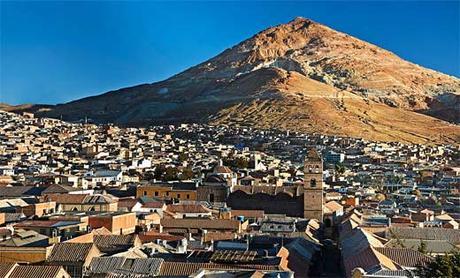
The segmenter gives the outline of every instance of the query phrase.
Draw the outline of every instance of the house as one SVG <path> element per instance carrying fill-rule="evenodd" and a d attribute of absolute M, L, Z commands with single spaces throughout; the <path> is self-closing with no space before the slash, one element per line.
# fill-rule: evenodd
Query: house
<path fill-rule="evenodd" d="M 78 191 L 78 189 L 74 188 L 74 187 L 62 184 L 54 184 L 47 186 L 41 193 L 41 195 L 60 194 L 69 194 L 72 192 Z"/>
<path fill-rule="evenodd" d="M 143 244 L 154 242 L 163 246 L 169 250 L 171 250 L 175 253 L 185 253 L 187 250 L 187 239 L 183 236 L 179 236 L 166 233 L 161 233 L 154 231 L 149 231 L 144 233 L 139 234 L 139 238 Z"/>
<path fill-rule="evenodd" d="M 296 226 L 294 221 L 289 219 L 264 219 L 261 224 L 260 227 L 260 232 L 263 233 L 268 234 L 272 236 L 288 236 L 293 233 L 296 232 Z"/>
<path fill-rule="evenodd" d="M 411 249 L 417 251 L 422 249 L 422 245 L 424 245 L 424 248 L 429 255 L 435 256 L 448 254 L 460 251 L 460 248 L 451 243 L 446 240 L 435 240 L 405 239 L 390 239 L 385 245 L 385 247 L 389 247 L 400 248 L 402 247 Z"/>
<path fill-rule="evenodd" d="M 441 222 L 442 223 L 442 227 L 452 229 L 459 229 L 459 224 L 458 222 L 454 220 L 455 219 L 448 214 L 446 213 L 444 214 L 438 215 L 434 217 L 434 219 Z"/>
<path fill-rule="evenodd" d="M 31 230 L 15 229 L 15 230 L 7 228 L 0 228 L 0 255 L 0 262 L 26 262 L 33 263 L 45 261 L 51 251 L 52 247 L 50 245 L 48 237 Z"/>
<path fill-rule="evenodd" d="M 460 230 L 456 229 L 436 228 L 430 228 L 408 227 L 395 227 L 397 226 L 388 228 L 385 234 L 385 237 L 391 239 L 393 238 L 398 239 L 407 239 L 430 240 L 445 240 L 452 244 L 456 245 L 460 245 Z"/>
<path fill-rule="evenodd" d="M 415 221 L 416 222 L 421 222 L 430 221 L 434 220 L 434 211 L 429 210 L 427 209 L 423 209 L 423 210 L 416 212 L 411 212 L 410 215 L 411 220 Z"/>
<path fill-rule="evenodd" d="M 83 277 L 83 272 L 89 265 L 91 261 L 94 257 L 98 257 L 102 255 L 102 254 L 94 243 L 58 243 L 53 246 L 52 252 L 46 261 L 47 265 L 54 265 L 63 266 L 65 270 L 69 273 L 72 278 L 79 278 Z"/>
<path fill-rule="evenodd" d="M 56 202 L 50 201 L 46 201 L 44 202 L 40 202 L 32 203 L 21 209 L 21 211 L 26 217 L 35 216 L 40 217 L 52 214 L 56 211 Z"/>
<path fill-rule="evenodd" d="M 335 226 L 336 225 L 340 222 L 344 212 L 343 210 L 343 206 L 338 203 L 335 201 L 328 201 L 324 206 L 324 222 L 327 227 Z"/>
<path fill-rule="evenodd" d="M 156 199 L 148 197 L 142 197 L 138 199 L 140 200 L 139 201 L 132 209 L 132 211 L 138 213 L 143 214 L 156 213 L 160 216 L 163 217 L 163 213 L 166 209 L 166 205 L 163 201 Z"/>
<path fill-rule="evenodd" d="M 193 219 L 183 218 L 181 219 L 162 219 L 160 223 L 160 232 L 168 232 L 172 234 L 179 235 L 184 235 L 188 236 L 189 234 L 196 235 L 201 235 L 208 232 L 219 232 L 236 233 L 238 234 L 242 232 L 244 227 L 248 224 L 246 222 L 242 224 L 240 221 L 235 220 L 217 219 L 205 219 L 195 218 Z"/>
<path fill-rule="evenodd" d="M 15 229 L 11 227 L 6 228 L 0 228 L 0 246 L 7 247 L 28 247 L 49 246 L 49 237 L 32 230 Z"/>
<path fill-rule="evenodd" d="M 295 273 L 295 277 L 310 277 L 311 266 L 320 263 L 316 260 L 319 258 L 318 253 L 320 252 L 320 248 L 319 244 L 312 242 L 302 238 L 297 238 L 282 247 L 277 254 L 278 257 L 281 257 L 281 265 L 284 269 L 293 271 Z"/>
<path fill-rule="evenodd" d="M 59 238 L 62 240 L 72 237 L 86 231 L 88 226 L 84 223 L 77 221 L 46 220 L 30 220 L 21 222 L 15 225 L 15 228 L 18 228 L 26 230 L 32 230 L 36 232 L 47 236 L 51 238 Z"/>
<path fill-rule="evenodd" d="M 378 206 L 379 210 L 383 213 L 389 215 L 393 215 L 399 213 L 399 210 L 395 201 L 391 200 L 387 199 L 389 200 L 384 200 L 379 203 Z"/>
<path fill-rule="evenodd" d="M 133 212 L 105 212 L 107 213 L 94 214 L 89 217 L 89 225 L 91 229 L 95 229 L 99 228 L 104 227 L 109 230 L 112 234 L 117 235 L 124 235 L 134 233 L 137 222 L 136 214 Z"/>
<path fill-rule="evenodd" d="M 126 251 L 131 248 L 138 247 L 142 244 L 138 236 L 134 234 L 130 234 L 128 235 L 95 235 L 93 239 L 94 244 L 97 246 L 100 251 L 106 254 L 113 254 L 122 252 Z"/>
<path fill-rule="evenodd" d="M 67 273 L 63 267 L 59 266 L 34 265 L 20 265 L 16 263 L 0 263 L 0 277 L 5 278 L 70 278 L 71 276 Z"/>
<path fill-rule="evenodd" d="M 175 218 L 210 218 L 213 212 L 209 209 L 200 204 L 172 204 L 167 206 L 166 210 L 169 212 L 174 214 Z"/>
<path fill-rule="evenodd" d="M 163 183 L 143 185 L 138 186 L 136 192 L 136 197 L 139 198 L 144 196 L 149 197 L 168 200 L 182 200 L 193 201 L 197 200 L 197 183 L 193 182 L 173 182 L 171 183 Z"/>
<path fill-rule="evenodd" d="M 0 176 L 14 176 L 15 172 L 13 168 L 14 167 L 8 166 L 0 166 Z"/>
<path fill-rule="evenodd" d="M 57 211 L 62 211 L 66 212 L 75 211 L 84 211 L 107 212 L 118 211 L 118 199 L 108 194 L 96 194 L 92 195 L 88 194 L 53 194 L 51 195 L 47 195 L 46 199 L 53 201 L 57 204 Z"/>
<path fill-rule="evenodd" d="M 93 258 L 84 276 L 91 277 L 114 277 L 156 277 L 159 273 L 164 260 L 160 258 L 128 258 L 120 256 L 115 257 L 97 257 Z"/>
<path fill-rule="evenodd" d="M 86 174 L 83 180 L 82 185 L 89 188 L 109 186 L 118 186 L 122 181 L 123 175 L 122 171 L 116 170 L 96 170 L 98 171 L 93 171 Z"/>

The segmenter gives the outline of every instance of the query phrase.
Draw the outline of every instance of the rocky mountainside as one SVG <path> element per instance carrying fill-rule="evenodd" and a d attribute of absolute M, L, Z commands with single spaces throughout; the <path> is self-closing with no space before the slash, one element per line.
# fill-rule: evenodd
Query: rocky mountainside
<path fill-rule="evenodd" d="M 291 22 L 267 29 L 231 48 L 211 59 L 163 81 L 112 91 L 98 96 L 90 97 L 38 111 L 41 115 L 61 118 L 68 120 L 78 120 L 87 117 L 97 122 L 113 122 L 124 125 L 142 125 L 177 122 L 206 122 L 222 124 L 248 124 L 260 127 L 288 129 L 358 137 L 379 140 L 392 140 L 421 143 L 436 142 L 460 142 L 460 80 L 406 61 L 386 50 L 304 18 L 297 18 Z"/>

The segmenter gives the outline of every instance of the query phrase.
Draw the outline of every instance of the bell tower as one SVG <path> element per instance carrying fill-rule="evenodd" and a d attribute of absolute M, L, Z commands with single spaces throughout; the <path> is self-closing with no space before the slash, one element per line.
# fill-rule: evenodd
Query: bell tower
<path fill-rule="evenodd" d="M 323 220 L 323 162 L 321 157 L 317 150 L 312 148 L 307 151 L 307 153 L 304 164 L 304 218 L 312 219 L 316 219 L 322 222 Z"/>

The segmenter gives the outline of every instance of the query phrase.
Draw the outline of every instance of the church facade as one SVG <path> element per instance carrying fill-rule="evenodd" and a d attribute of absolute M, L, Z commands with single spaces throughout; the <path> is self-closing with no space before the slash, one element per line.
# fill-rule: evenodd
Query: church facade
<path fill-rule="evenodd" d="M 244 210 L 263 210 L 268 214 L 283 214 L 294 217 L 313 218 L 323 222 L 323 164 L 321 156 L 315 149 L 310 149 L 307 153 L 304 164 L 304 181 L 302 185 L 292 186 L 234 186 L 227 199 L 227 205 L 233 209 Z"/>

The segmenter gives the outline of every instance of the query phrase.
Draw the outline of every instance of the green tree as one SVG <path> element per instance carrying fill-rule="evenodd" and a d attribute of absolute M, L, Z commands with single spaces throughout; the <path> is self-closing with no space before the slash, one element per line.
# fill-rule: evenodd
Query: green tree
<path fill-rule="evenodd" d="M 428 263 L 424 266 L 419 266 L 417 270 L 417 274 L 422 278 L 456 278 L 460 277 L 460 251 L 455 253 L 441 256 L 437 256 L 432 262 Z"/>
<path fill-rule="evenodd" d="M 167 168 L 163 165 L 158 165 L 155 169 L 154 174 L 154 178 L 158 180 L 161 180 L 163 177 L 164 173 L 166 169 Z"/>
<path fill-rule="evenodd" d="M 181 176 L 180 174 L 180 179 L 183 180 L 188 180 L 194 177 L 194 173 L 192 169 L 190 168 L 184 168 L 182 171 Z"/>
<path fill-rule="evenodd" d="M 337 174 L 342 175 L 345 173 L 346 169 L 344 165 L 340 163 L 336 164 L 335 165 L 335 170 Z"/>
<path fill-rule="evenodd" d="M 187 161 L 188 157 L 188 154 L 184 153 L 179 153 L 178 158 L 179 161 L 182 162 Z"/>
<path fill-rule="evenodd" d="M 177 168 L 173 167 L 167 167 L 164 173 L 164 180 L 168 181 L 177 180 L 178 178 L 178 173 Z"/>
<path fill-rule="evenodd" d="M 232 158 L 230 157 L 223 160 L 223 164 L 230 167 L 235 168 L 243 169 L 248 167 L 249 165 L 249 164 L 248 160 L 242 157 Z"/>

